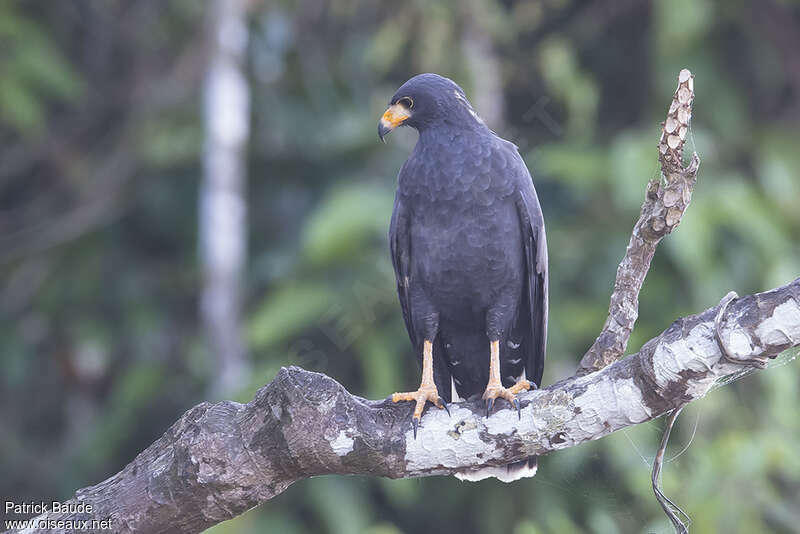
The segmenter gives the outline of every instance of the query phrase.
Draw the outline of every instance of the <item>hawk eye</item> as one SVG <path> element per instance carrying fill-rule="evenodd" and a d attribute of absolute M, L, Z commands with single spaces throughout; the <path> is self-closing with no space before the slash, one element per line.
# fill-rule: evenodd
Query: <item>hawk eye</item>
<path fill-rule="evenodd" d="M 406 109 L 411 109 L 413 106 L 413 100 L 409 97 L 402 97 L 396 102 L 400 105 Z"/>

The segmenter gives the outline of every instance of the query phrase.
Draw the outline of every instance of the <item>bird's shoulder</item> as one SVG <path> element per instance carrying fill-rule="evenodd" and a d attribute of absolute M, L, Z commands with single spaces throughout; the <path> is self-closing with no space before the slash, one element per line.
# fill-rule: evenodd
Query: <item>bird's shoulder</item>
<path fill-rule="evenodd" d="M 398 193 L 405 197 L 422 195 L 428 197 L 444 194 L 449 197 L 455 193 L 472 191 L 491 192 L 499 196 L 508 196 L 531 182 L 530 174 L 516 146 L 488 130 L 481 132 L 457 132 L 431 140 L 421 138 L 400 170 L 398 177 Z"/>

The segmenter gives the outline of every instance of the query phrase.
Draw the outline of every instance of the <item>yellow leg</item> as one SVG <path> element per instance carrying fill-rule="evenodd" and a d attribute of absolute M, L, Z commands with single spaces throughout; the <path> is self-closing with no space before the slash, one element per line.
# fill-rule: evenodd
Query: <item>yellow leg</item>
<path fill-rule="evenodd" d="M 495 399 L 499 398 L 503 398 L 510 402 L 517 410 L 519 415 L 521 409 L 520 402 L 515 396 L 522 391 L 530 389 L 531 385 L 528 380 L 522 379 L 510 388 L 503 388 L 500 378 L 500 369 L 499 340 L 490 341 L 490 359 L 489 380 L 485 391 L 482 398 L 487 401 L 487 418 L 492 409 Z"/>
<path fill-rule="evenodd" d="M 439 396 L 438 391 L 433 378 L 433 365 L 432 342 L 425 339 L 423 349 L 423 364 L 421 384 L 418 390 L 413 392 L 395 393 L 392 396 L 392 402 L 408 401 L 412 401 L 416 402 L 412 420 L 415 439 L 420 419 L 424 409 L 426 402 L 430 402 L 440 408 L 447 409 L 445 401 Z"/>

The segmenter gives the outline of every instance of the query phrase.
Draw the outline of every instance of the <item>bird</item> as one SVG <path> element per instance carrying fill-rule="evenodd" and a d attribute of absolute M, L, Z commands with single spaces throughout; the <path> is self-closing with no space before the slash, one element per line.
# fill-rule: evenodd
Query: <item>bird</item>
<path fill-rule="evenodd" d="M 479 116 L 458 84 L 436 73 L 414 75 L 395 92 L 378 123 L 378 136 L 383 143 L 389 132 L 403 125 L 418 131 L 417 142 L 399 172 L 388 238 L 400 304 L 406 328 L 423 373 L 417 391 L 392 394 L 392 402 L 413 401 L 412 425 L 415 439 L 427 401 L 449 412 L 446 403 L 482 397 L 489 418 L 497 399 L 505 399 L 520 413 L 519 392 L 541 386 L 545 357 L 548 316 L 548 264 L 544 217 L 530 173 L 515 144 L 499 137 Z M 534 456 L 503 468 L 486 468 L 463 478 L 477 480 L 491 476 L 507 481 L 535 474 L 537 461 Z"/>

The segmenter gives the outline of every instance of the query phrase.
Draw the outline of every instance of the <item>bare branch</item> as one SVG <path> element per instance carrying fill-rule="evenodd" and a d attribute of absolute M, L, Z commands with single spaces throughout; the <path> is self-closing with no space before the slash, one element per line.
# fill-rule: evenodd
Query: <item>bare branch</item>
<path fill-rule="evenodd" d="M 800 344 L 800 277 L 787 285 L 765 293 L 728 300 L 699 314 L 677 320 L 659 336 L 646 343 L 638 353 L 588 375 L 571 378 L 542 390 L 522 394 L 522 419 L 508 406 L 485 419 L 480 401 L 450 404 L 451 417 L 441 410 L 430 410 L 424 415 L 417 440 L 413 439 L 408 408 L 387 401 L 370 401 L 352 395 L 330 377 L 293 367 L 285 368 L 247 404 L 228 402 L 200 404 L 183 415 L 164 435 L 115 476 L 95 486 L 79 490 L 70 503 L 92 504 L 92 513 L 46 514 L 41 520 L 111 519 L 115 533 L 195 533 L 239 514 L 279 494 L 295 481 L 322 474 L 363 474 L 399 478 L 456 474 L 487 465 L 500 466 L 533 454 L 541 455 L 605 436 L 611 432 L 656 418 L 706 394 L 718 380 Z M 728 353 L 724 355 L 717 340 L 724 340 Z M 34 532 L 68 532 L 56 529 Z"/>
<path fill-rule="evenodd" d="M 639 219 L 635 225 L 624 258 L 618 267 L 614 288 L 610 301 L 608 317 L 597 339 L 582 359 L 578 370 L 578 374 L 585 374 L 602 368 L 619 359 L 624 353 L 638 315 L 638 296 L 659 242 L 677 226 L 690 202 L 700 160 L 695 152 L 688 166 L 683 166 L 683 149 L 690 122 L 694 97 L 693 76 L 688 69 L 682 69 L 678 77 L 678 85 L 664 123 L 659 144 L 659 160 L 661 164 L 661 180 L 650 180 Z"/>

